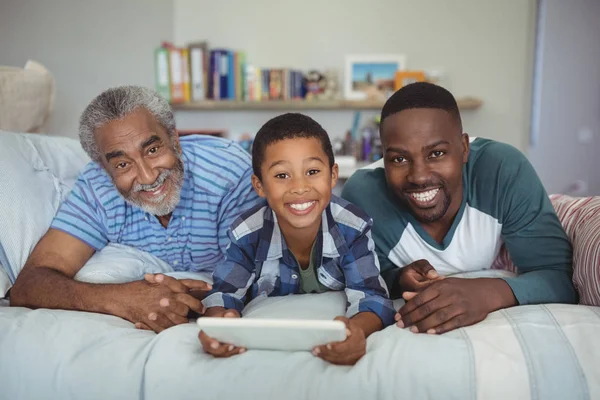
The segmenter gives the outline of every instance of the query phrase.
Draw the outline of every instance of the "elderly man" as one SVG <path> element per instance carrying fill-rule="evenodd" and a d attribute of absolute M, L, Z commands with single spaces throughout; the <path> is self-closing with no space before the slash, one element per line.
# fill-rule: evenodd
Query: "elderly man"
<path fill-rule="evenodd" d="M 178 280 L 162 275 L 123 284 L 93 284 L 75 281 L 74 277 L 96 251 L 103 249 L 108 243 L 119 243 L 150 253 L 168 264 L 176 271 L 212 272 L 215 266 L 223 260 L 228 241 L 226 231 L 239 213 L 254 205 L 258 198 L 251 186 L 251 158 L 242 148 L 227 140 L 197 135 L 180 139 L 177 134 L 172 111 L 168 103 L 153 91 L 142 87 L 126 86 L 107 90 L 94 99 L 82 114 L 80 124 L 80 142 L 92 160 L 81 173 L 71 192 L 60 208 L 48 231 L 34 249 L 11 291 L 11 305 L 86 311 L 112 314 L 158 332 L 173 325 L 187 322 L 188 311 L 203 312 L 198 295 L 211 288 L 206 282 L 187 279 Z"/>

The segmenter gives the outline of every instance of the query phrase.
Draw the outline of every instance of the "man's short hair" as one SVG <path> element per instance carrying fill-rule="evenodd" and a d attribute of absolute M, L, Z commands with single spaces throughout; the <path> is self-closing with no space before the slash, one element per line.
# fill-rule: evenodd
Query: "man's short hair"
<path fill-rule="evenodd" d="M 431 83 L 423 82 L 417 82 L 405 86 L 398 90 L 387 100 L 382 109 L 380 127 L 380 131 L 384 121 L 387 117 L 407 109 L 425 108 L 440 109 L 445 111 L 452 115 L 462 128 L 462 123 L 457 103 L 454 97 L 449 91 L 442 87 Z"/>
<path fill-rule="evenodd" d="M 95 130 L 112 121 L 122 119 L 137 110 L 142 108 L 146 109 L 167 132 L 171 138 L 176 137 L 175 122 L 172 110 L 168 102 L 152 89 L 140 86 L 121 86 L 108 89 L 94 98 L 81 115 L 79 131 L 80 143 L 92 160 L 99 162 L 101 158 L 94 135 Z"/>
<path fill-rule="evenodd" d="M 282 140 L 300 138 L 317 138 L 321 143 L 324 151 L 328 157 L 330 169 L 334 163 L 334 157 L 331 143 L 328 134 L 321 125 L 311 118 L 305 115 L 298 113 L 287 113 L 271 119 L 262 126 L 257 133 L 253 143 L 252 152 L 252 164 L 254 174 L 261 180 L 261 167 L 264 160 L 265 153 L 268 146 Z"/>

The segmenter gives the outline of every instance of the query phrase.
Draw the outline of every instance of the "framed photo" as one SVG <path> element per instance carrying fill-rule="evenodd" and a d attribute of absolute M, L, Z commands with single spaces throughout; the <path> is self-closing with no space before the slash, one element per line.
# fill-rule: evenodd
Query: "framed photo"
<path fill-rule="evenodd" d="M 346 56 L 345 81 L 344 80 L 345 97 L 350 100 L 386 100 L 394 91 L 396 71 L 406 69 L 406 55 L 397 55 L 389 54 L 387 55 L 352 55 Z"/>
<path fill-rule="evenodd" d="M 394 90 L 396 91 L 403 87 L 412 83 L 420 82 L 424 82 L 426 78 L 424 71 L 397 71 L 395 77 L 395 81 Z"/>

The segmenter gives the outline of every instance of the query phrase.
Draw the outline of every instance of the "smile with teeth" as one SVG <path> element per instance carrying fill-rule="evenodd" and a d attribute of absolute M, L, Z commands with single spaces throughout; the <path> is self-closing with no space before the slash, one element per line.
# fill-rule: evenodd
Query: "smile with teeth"
<path fill-rule="evenodd" d="M 304 211 L 306 210 L 315 204 L 315 201 L 311 201 L 309 202 L 301 203 L 289 204 L 289 207 L 295 210 L 300 211 Z"/>
<path fill-rule="evenodd" d="M 154 199 L 153 201 L 160 199 L 166 194 L 164 189 L 167 182 L 163 182 L 162 184 L 150 189 L 145 189 L 140 191 L 144 197 Z"/>
<path fill-rule="evenodd" d="M 430 190 L 423 192 L 417 192 L 409 193 L 410 197 L 417 201 L 418 202 L 425 203 L 430 201 L 434 199 L 440 189 L 438 188 L 436 189 Z"/>
<path fill-rule="evenodd" d="M 160 185 L 154 188 L 150 189 L 146 189 L 143 191 L 148 192 L 154 192 L 160 189 L 161 187 L 162 189 L 163 184 Z"/>

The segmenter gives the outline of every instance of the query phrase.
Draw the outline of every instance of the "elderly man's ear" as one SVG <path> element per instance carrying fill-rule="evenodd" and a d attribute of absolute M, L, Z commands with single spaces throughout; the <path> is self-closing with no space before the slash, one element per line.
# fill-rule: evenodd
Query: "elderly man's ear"
<path fill-rule="evenodd" d="M 179 134 L 177 130 L 175 130 L 175 132 L 171 140 L 172 140 L 173 148 L 177 154 L 182 154 L 182 152 L 179 139 Z"/>

